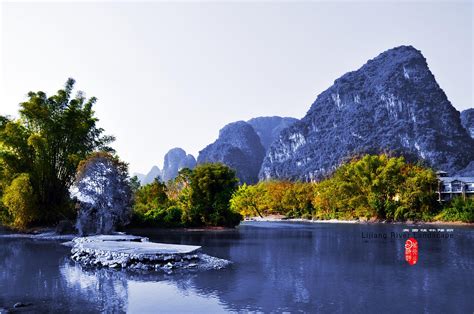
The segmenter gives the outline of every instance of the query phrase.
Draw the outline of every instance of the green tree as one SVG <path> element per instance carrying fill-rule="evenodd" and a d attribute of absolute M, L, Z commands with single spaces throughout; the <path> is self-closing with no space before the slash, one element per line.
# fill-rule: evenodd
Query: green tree
<path fill-rule="evenodd" d="M 135 196 L 134 211 L 140 214 L 143 214 L 152 209 L 158 209 L 156 208 L 164 209 L 170 205 L 170 201 L 167 195 L 167 186 L 162 182 L 157 179 L 155 179 L 152 183 L 142 186 L 136 191 Z"/>
<path fill-rule="evenodd" d="M 60 90 L 53 96 L 49 97 L 43 92 L 28 92 L 28 100 L 20 104 L 20 118 L 15 120 L 0 116 L 0 158 L 3 186 L 7 186 L 20 172 L 29 174 L 32 191 L 36 202 L 35 207 L 36 211 L 35 218 L 29 223 L 52 223 L 64 216 L 69 216 L 73 214 L 69 193 L 79 162 L 95 150 L 101 150 L 112 151 L 107 145 L 115 139 L 110 136 L 103 136 L 103 129 L 97 127 L 98 120 L 95 116 L 92 108 L 96 101 L 95 97 L 87 99 L 81 91 L 72 97 L 75 80 L 68 79 L 64 88 Z"/>
<path fill-rule="evenodd" d="M 359 159 L 355 159 L 337 169 L 332 177 L 323 181 L 317 185 L 315 197 L 313 204 L 318 210 L 318 216 L 324 216 L 334 218 L 343 218 L 347 219 L 361 217 L 396 220 L 415 219 L 428 219 L 437 207 L 435 189 L 437 182 L 436 176 L 432 170 L 421 166 L 406 163 L 403 157 L 390 157 L 386 155 L 367 155 Z"/>
<path fill-rule="evenodd" d="M 238 224 L 242 218 L 240 214 L 231 210 L 229 206 L 229 202 L 238 185 L 238 180 L 236 176 L 235 171 L 222 164 L 216 163 L 198 165 L 192 172 L 190 183 L 190 206 L 185 213 L 185 219 L 188 224 L 199 226 L 201 225 L 210 226 L 234 226 Z"/>
<path fill-rule="evenodd" d="M 349 197 L 353 207 L 357 210 L 368 209 L 371 215 L 382 219 L 386 218 L 386 210 L 391 207 L 398 189 L 403 180 L 401 170 L 405 164 L 403 157 L 397 158 L 391 158 L 386 155 L 365 155 L 362 159 L 351 162 L 341 167 L 336 171 L 335 178 L 336 182 L 343 182 L 344 194 Z"/>
<path fill-rule="evenodd" d="M 451 200 L 450 202 L 446 203 L 443 209 L 440 214 L 435 217 L 437 219 L 447 221 L 459 221 L 471 223 L 474 222 L 474 199 L 465 199 L 461 195 Z"/>
<path fill-rule="evenodd" d="M 138 191 L 141 186 L 141 184 L 139 179 L 136 175 L 130 178 L 130 186 L 133 194 L 134 194 Z"/>

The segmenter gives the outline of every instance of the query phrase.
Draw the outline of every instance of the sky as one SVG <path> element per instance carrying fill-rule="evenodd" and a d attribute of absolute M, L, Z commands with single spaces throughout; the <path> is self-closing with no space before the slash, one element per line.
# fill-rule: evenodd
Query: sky
<path fill-rule="evenodd" d="M 62 88 L 68 77 L 74 77 L 78 89 L 98 98 L 95 110 L 100 126 L 118 138 L 113 146 L 121 158 L 130 164 L 131 172 L 147 173 L 154 164 L 162 167 L 164 154 L 173 147 L 181 147 L 196 157 L 198 152 L 217 138 L 219 129 L 228 123 L 260 116 L 287 116 L 302 118 L 318 95 L 333 84 L 334 80 L 349 71 L 358 69 L 369 59 L 390 48 L 401 45 L 412 45 L 422 51 L 432 72 L 454 106 L 459 110 L 474 107 L 473 68 L 474 61 L 473 34 L 474 1 L 418 1 L 386 2 L 380 1 L 246 2 L 114 2 L 106 1 L 58 2 L 2 2 L 0 6 L 0 114 L 16 117 L 19 103 L 25 100 L 27 92 L 41 90 L 51 94 Z"/>

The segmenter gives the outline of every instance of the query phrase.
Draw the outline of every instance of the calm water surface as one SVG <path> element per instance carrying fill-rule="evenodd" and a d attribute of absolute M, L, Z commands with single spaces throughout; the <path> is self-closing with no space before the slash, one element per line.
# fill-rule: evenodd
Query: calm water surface
<path fill-rule="evenodd" d="M 298 312 L 391 313 L 409 312 L 416 313 L 474 313 L 474 227 L 453 226 L 454 239 L 419 239 L 420 252 L 418 265 L 410 266 L 404 261 L 404 239 L 390 239 L 390 232 L 402 232 L 404 225 L 317 224 L 274 222 L 248 222 L 231 231 L 208 231 L 204 232 L 164 231 L 142 233 L 154 241 L 201 245 L 205 253 L 232 261 L 232 265 L 226 269 L 192 273 L 157 274 L 153 273 L 143 274 L 101 269 L 88 271 L 68 260 L 69 249 L 54 241 L 42 241 L 27 239 L 0 238 L 0 308 L 11 308 L 17 302 L 32 303 L 20 312 L 130 312 L 134 313 L 183 312 L 209 313 L 231 311 Z M 364 239 L 362 233 L 387 233 L 388 239 Z"/>

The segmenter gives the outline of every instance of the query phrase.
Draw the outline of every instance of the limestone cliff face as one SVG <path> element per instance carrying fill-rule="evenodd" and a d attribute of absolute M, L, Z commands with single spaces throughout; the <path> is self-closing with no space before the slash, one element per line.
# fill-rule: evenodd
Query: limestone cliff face
<path fill-rule="evenodd" d="M 461 122 L 463 126 L 468 132 L 472 139 L 473 137 L 474 139 L 474 108 L 470 108 L 461 112 Z"/>
<path fill-rule="evenodd" d="M 261 143 L 266 151 L 268 150 L 270 146 L 279 136 L 282 130 L 290 126 L 298 120 L 296 118 L 286 117 L 273 116 L 269 117 L 259 117 L 251 119 L 247 121 L 254 129 L 260 139 Z"/>
<path fill-rule="evenodd" d="M 198 164 L 209 162 L 221 162 L 234 169 L 238 177 L 242 183 L 254 183 L 258 181 L 258 175 L 261 164 L 265 154 L 265 150 L 262 145 L 259 137 L 251 125 L 243 121 L 238 121 L 229 124 L 220 130 L 218 139 L 213 143 L 209 145 L 199 152 L 198 160 Z"/>
<path fill-rule="evenodd" d="M 474 141 L 462 125 L 459 112 L 454 108 L 436 81 L 420 51 L 410 46 L 401 46 L 384 52 L 368 62 L 357 71 L 347 73 L 335 81 L 334 85 L 319 95 L 303 119 L 283 130 L 278 138 L 270 147 L 263 162 L 259 175 L 260 179 L 287 179 L 316 180 L 331 172 L 345 159 L 358 154 L 388 152 L 398 155 L 403 155 L 410 160 L 422 160 L 435 168 L 454 173 L 461 171 L 474 159 Z"/>
<path fill-rule="evenodd" d="M 194 169 L 196 165 L 196 161 L 193 155 L 187 153 L 181 148 L 177 147 L 172 149 L 168 151 L 164 158 L 164 164 L 162 172 L 162 181 L 166 182 L 175 178 L 178 174 L 179 170 L 186 168 Z"/>

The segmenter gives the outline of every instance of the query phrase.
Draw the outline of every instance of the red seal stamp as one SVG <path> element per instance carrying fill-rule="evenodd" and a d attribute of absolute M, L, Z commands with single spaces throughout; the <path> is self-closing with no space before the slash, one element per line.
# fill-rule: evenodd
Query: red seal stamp
<path fill-rule="evenodd" d="M 406 240 L 405 247 L 405 260 L 412 266 L 416 264 L 418 260 L 418 243 L 416 239 L 414 238 L 410 238 Z"/>

